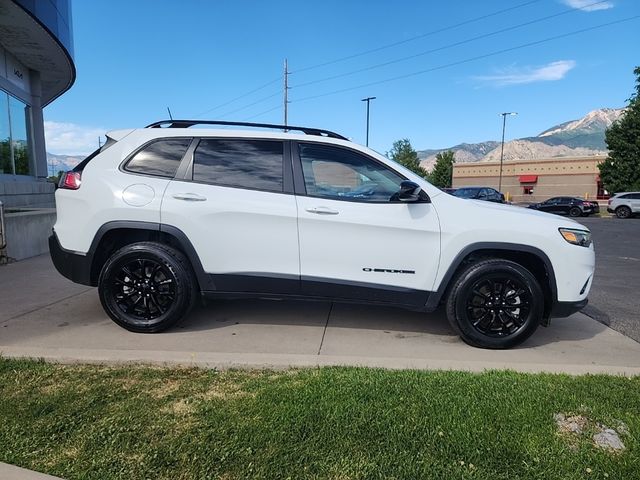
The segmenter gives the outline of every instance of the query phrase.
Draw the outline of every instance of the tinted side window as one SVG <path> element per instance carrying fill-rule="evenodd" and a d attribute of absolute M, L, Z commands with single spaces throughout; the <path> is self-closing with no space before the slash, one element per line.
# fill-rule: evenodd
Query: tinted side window
<path fill-rule="evenodd" d="M 283 192 L 283 143 L 279 141 L 232 139 L 202 139 L 194 152 L 193 180 L 224 186 L 264 190 L 278 192 Z"/>
<path fill-rule="evenodd" d="M 494 189 L 488 189 L 489 193 L 489 198 L 490 200 L 499 201 L 501 200 L 501 197 L 499 193 Z"/>
<path fill-rule="evenodd" d="M 191 142 L 192 138 L 177 138 L 175 139 L 164 139 L 152 142 L 141 149 L 128 161 L 124 168 L 128 171 L 132 172 L 171 178 L 173 178 L 184 155 Z"/>
<path fill-rule="evenodd" d="M 307 195 L 342 200 L 355 200 L 363 202 L 390 202 L 400 189 L 400 185 L 404 178 L 390 169 L 368 157 L 346 149 L 324 145 L 300 144 L 299 149 Z"/>

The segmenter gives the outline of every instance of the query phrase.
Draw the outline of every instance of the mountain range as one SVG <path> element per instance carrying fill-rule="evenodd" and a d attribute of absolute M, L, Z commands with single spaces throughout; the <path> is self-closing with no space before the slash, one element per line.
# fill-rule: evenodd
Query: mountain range
<path fill-rule="evenodd" d="M 55 154 L 47 152 L 47 162 L 49 175 L 56 175 L 60 171 L 68 171 L 74 168 L 77 164 L 81 162 L 85 156 L 80 155 L 63 155 Z"/>
<path fill-rule="evenodd" d="M 536 136 L 523 138 L 505 142 L 504 149 L 504 160 L 524 160 L 540 158 L 604 155 L 608 154 L 604 139 L 606 129 L 622 115 L 623 109 L 604 108 L 592 111 L 580 119 L 565 122 L 547 129 Z M 487 141 L 473 144 L 463 143 L 449 148 L 422 150 L 417 152 L 422 166 L 428 170 L 433 167 L 437 153 L 447 150 L 453 150 L 455 154 L 455 159 L 457 163 L 489 161 L 500 161 L 500 141 Z"/>
<path fill-rule="evenodd" d="M 565 122 L 550 128 L 533 137 L 527 137 L 506 142 L 504 148 L 504 160 L 581 156 L 606 155 L 605 130 L 622 115 L 624 109 L 603 108 L 590 112 L 582 118 Z M 433 149 L 421 150 L 417 152 L 422 166 L 428 170 L 433 167 L 437 153 L 447 150 L 453 150 L 455 154 L 455 159 L 457 163 L 489 161 L 498 161 L 500 157 L 500 150 L 501 142 L 492 140 L 478 143 L 464 143 L 443 149 Z M 61 170 L 65 171 L 70 170 L 82 160 L 84 156 L 72 155 L 62 155 L 47 153 L 49 171 L 55 174 Z"/>

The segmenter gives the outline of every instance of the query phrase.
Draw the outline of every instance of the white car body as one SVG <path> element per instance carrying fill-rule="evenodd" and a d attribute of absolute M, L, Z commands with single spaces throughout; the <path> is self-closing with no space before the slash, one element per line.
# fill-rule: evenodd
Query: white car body
<path fill-rule="evenodd" d="M 583 247 L 568 243 L 558 231 L 559 227 L 589 231 L 573 220 L 513 206 L 457 198 L 444 193 L 401 165 L 367 148 L 339 138 L 278 132 L 172 128 L 148 128 L 109 132 L 109 146 L 83 167 L 80 188 L 74 190 L 59 188 L 56 193 L 58 215 L 51 243 L 54 262 L 62 273 L 77 282 L 96 285 L 100 265 L 96 266 L 103 234 L 113 229 L 126 228 L 128 232 L 137 228 L 172 232 L 191 243 L 187 253 L 194 266 L 202 292 L 242 292 L 242 282 L 248 278 L 258 286 L 249 290 L 259 296 L 279 293 L 340 299 L 387 302 L 431 311 L 442 301 L 448 284 L 460 263 L 473 252 L 505 251 L 509 259 L 516 254 L 535 256 L 543 263 L 551 302 L 545 309 L 547 318 L 559 306 L 585 305 L 595 267 L 594 246 Z M 182 178 L 167 178 L 128 172 L 122 166 L 132 153 L 154 139 L 179 137 L 199 139 L 263 139 L 342 147 L 380 163 L 421 187 L 430 200 L 423 203 L 373 203 L 309 196 L 299 192 L 281 193 L 200 183 Z M 183 160 L 177 173 L 181 173 L 193 159 Z"/>
<path fill-rule="evenodd" d="M 620 192 L 609 199 L 607 210 L 611 213 L 616 213 L 619 217 L 624 218 L 631 215 L 640 213 L 640 192 Z M 622 209 L 623 213 L 619 214 Z M 627 211 L 624 207 L 628 207 Z"/>

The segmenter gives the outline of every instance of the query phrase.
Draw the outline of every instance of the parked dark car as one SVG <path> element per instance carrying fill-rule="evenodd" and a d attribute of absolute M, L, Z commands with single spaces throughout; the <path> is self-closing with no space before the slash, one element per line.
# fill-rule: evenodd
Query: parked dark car
<path fill-rule="evenodd" d="M 590 201 L 577 197 L 554 197 L 539 203 L 535 203 L 528 206 L 528 208 L 534 209 L 550 213 L 564 215 L 568 215 L 573 217 L 586 216 L 597 213 L 599 213 L 599 204 L 595 201 Z"/>
<path fill-rule="evenodd" d="M 463 187 L 455 190 L 452 194 L 453 195 L 460 198 L 481 200 L 499 203 L 505 203 L 505 198 L 503 194 L 490 187 Z"/>
<path fill-rule="evenodd" d="M 441 188 L 442 191 L 449 194 L 453 195 L 457 189 L 458 188 L 444 187 L 446 188 Z"/>

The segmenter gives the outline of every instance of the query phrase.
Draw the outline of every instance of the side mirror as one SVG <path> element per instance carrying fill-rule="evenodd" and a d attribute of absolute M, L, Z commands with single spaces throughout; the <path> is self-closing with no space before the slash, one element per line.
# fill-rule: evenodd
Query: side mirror
<path fill-rule="evenodd" d="M 398 195 L 398 200 L 402 202 L 416 202 L 420 200 L 420 193 L 422 190 L 420 186 L 414 182 L 406 180 L 401 183 L 400 188 Z"/>

